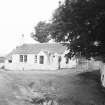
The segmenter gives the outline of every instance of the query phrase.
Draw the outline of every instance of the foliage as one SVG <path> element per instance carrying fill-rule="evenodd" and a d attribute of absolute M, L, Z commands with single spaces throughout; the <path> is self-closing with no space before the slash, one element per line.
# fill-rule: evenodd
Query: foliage
<path fill-rule="evenodd" d="M 50 38 L 49 35 L 50 34 L 49 31 L 49 26 L 50 24 L 43 21 L 41 21 L 35 26 L 34 30 L 35 28 L 35 35 L 33 32 L 32 35 L 33 38 L 41 43 L 46 42 L 48 42 Z"/>
<path fill-rule="evenodd" d="M 66 0 L 55 10 L 55 14 L 54 12 L 52 21 L 51 30 L 51 34 L 54 39 L 59 42 L 67 42 L 66 44 L 69 50 L 69 54 L 68 52 L 69 57 L 80 54 L 87 57 L 100 55 L 104 55 L 105 53 L 105 40 L 104 36 L 105 32 L 105 0 Z"/>

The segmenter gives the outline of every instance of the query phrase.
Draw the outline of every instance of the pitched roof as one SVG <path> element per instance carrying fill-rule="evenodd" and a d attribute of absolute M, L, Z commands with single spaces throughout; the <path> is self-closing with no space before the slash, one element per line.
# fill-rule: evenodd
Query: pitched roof
<path fill-rule="evenodd" d="M 24 44 L 21 46 L 16 47 L 16 49 L 14 49 L 10 54 L 9 53 L 7 57 L 10 57 L 10 55 L 17 54 L 37 54 L 41 51 L 47 51 L 51 53 L 56 53 L 60 54 L 64 53 L 64 52 L 66 49 L 66 47 L 61 44 L 55 43 L 49 43 L 51 44 L 47 43 L 42 43 L 44 44 Z"/>

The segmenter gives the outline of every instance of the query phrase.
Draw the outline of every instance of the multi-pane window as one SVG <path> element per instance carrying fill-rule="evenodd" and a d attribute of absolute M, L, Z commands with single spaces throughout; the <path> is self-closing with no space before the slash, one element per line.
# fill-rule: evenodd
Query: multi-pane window
<path fill-rule="evenodd" d="M 27 55 L 20 55 L 20 62 L 27 62 Z"/>
<path fill-rule="evenodd" d="M 34 58 L 34 62 L 37 63 L 37 55 L 35 55 Z"/>
<path fill-rule="evenodd" d="M 20 62 L 23 62 L 23 55 L 20 55 Z"/>

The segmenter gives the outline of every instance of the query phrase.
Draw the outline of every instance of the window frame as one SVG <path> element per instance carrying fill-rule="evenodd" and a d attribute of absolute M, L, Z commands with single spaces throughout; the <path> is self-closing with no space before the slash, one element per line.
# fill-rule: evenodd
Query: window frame
<path fill-rule="evenodd" d="M 27 61 L 27 55 L 20 55 L 20 62 L 22 62 L 26 63 Z"/>
<path fill-rule="evenodd" d="M 34 63 L 37 63 L 38 61 L 38 56 L 36 54 L 34 57 Z"/>
<path fill-rule="evenodd" d="M 24 62 L 27 62 L 27 55 L 24 55 Z"/>
<path fill-rule="evenodd" d="M 18 56 L 21 58 L 19 59 L 21 63 L 22 62 L 25 61 L 23 59 L 23 55 Z"/>

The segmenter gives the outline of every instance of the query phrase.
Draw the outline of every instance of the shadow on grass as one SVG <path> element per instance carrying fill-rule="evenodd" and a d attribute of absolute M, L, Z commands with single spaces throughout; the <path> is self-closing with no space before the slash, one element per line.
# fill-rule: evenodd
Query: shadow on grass
<path fill-rule="evenodd" d="M 79 78 L 80 78 L 81 83 L 87 83 L 88 84 L 89 82 L 89 85 L 91 81 L 91 85 L 94 85 L 96 89 L 97 88 L 101 93 L 102 91 L 105 95 L 105 88 L 103 88 L 101 84 L 101 79 L 100 81 L 101 77 L 99 70 L 94 70 L 96 71 L 89 71 L 81 73 L 77 75 L 78 77 Z"/>
<path fill-rule="evenodd" d="M 91 80 L 92 80 L 96 82 L 100 83 L 100 74 L 99 70 L 93 70 L 95 71 L 91 71 L 83 72 L 77 75 L 78 77 L 83 79 L 84 80 L 88 80 L 86 79 Z"/>

